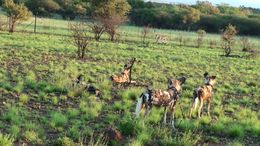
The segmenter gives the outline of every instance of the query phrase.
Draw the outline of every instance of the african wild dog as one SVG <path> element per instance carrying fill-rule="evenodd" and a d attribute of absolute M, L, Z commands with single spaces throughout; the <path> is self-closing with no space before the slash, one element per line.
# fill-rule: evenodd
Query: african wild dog
<path fill-rule="evenodd" d="M 124 69 L 122 73 L 118 75 L 113 75 L 109 78 L 112 80 L 113 84 L 118 84 L 127 83 L 131 83 L 131 74 L 132 68 L 134 64 L 134 63 L 136 60 L 136 58 L 133 58 L 133 60 L 132 58 L 128 64 L 125 64 Z"/>
<path fill-rule="evenodd" d="M 208 116 L 210 116 L 210 106 L 211 100 L 213 93 L 213 85 L 215 84 L 216 80 L 216 76 L 209 76 L 208 72 L 204 73 L 205 83 L 203 86 L 201 86 L 194 91 L 193 96 L 193 101 L 192 106 L 190 110 L 189 117 L 191 118 L 193 110 L 194 108 L 195 112 L 198 104 L 198 102 L 200 102 L 200 106 L 198 110 L 198 115 L 199 119 L 201 116 L 201 112 L 203 107 L 203 103 L 206 99 L 208 103 L 207 112 Z"/>
<path fill-rule="evenodd" d="M 73 84 L 74 89 L 76 87 L 82 87 L 83 85 L 84 89 L 82 90 L 84 90 L 91 94 L 96 95 L 97 98 L 100 98 L 102 95 L 101 91 L 97 88 L 91 84 L 85 81 L 84 80 L 84 76 L 81 74 L 80 73 L 74 81 Z"/>
<path fill-rule="evenodd" d="M 182 86 L 185 82 L 186 80 L 185 76 L 174 80 L 168 79 L 168 87 L 167 91 L 155 90 L 148 89 L 148 91 L 142 93 L 138 100 L 136 107 L 135 113 L 137 117 L 138 117 L 143 107 L 144 109 L 145 107 L 145 116 L 147 116 L 150 112 L 153 106 L 162 107 L 164 107 L 164 114 L 163 123 L 166 124 L 167 112 L 168 114 L 167 110 L 169 110 L 169 114 L 171 115 L 170 120 L 171 118 L 171 124 L 174 128 L 174 113 L 176 104 L 181 92 Z"/>
<path fill-rule="evenodd" d="M 163 35 L 157 34 L 156 35 L 155 40 L 156 38 L 156 43 L 161 44 L 166 44 L 167 42 L 167 37 Z"/>

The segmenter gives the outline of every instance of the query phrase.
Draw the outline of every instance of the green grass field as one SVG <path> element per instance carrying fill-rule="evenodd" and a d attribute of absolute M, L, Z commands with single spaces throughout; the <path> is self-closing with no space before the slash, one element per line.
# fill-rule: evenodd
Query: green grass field
<path fill-rule="evenodd" d="M 87 55 L 83 61 L 76 58 L 76 48 L 70 43 L 65 35 L 70 33 L 66 30 L 67 25 L 66 21 L 46 19 L 42 26 L 38 28 L 39 32 L 49 32 L 61 35 L 21 33 L 10 34 L 6 32 L 0 32 L 0 145 L 9 145 L 7 143 L 37 145 L 102 145 L 102 135 L 105 129 L 112 127 L 119 130 L 123 135 L 123 141 L 108 143 L 112 145 L 129 145 L 133 146 L 144 145 L 174 145 L 178 146 L 203 145 L 260 145 L 260 78 L 260 58 L 248 58 L 249 53 L 242 52 L 238 42 L 232 53 L 235 57 L 224 57 L 222 49 L 218 48 L 212 49 L 208 48 L 207 40 L 220 40 L 220 36 L 216 34 L 209 34 L 205 43 L 202 48 L 196 48 L 196 34 L 191 32 L 183 32 L 167 30 L 155 30 L 162 34 L 168 34 L 172 41 L 167 45 L 156 44 L 153 35 L 150 36 L 148 47 L 143 47 L 140 41 L 140 28 L 132 26 L 124 26 L 120 28 L 120 32 L 125 34 L 119 42 L 113 43 L 105 39 L 100 42 L 91 41 Z M 182 94 L 176 109 L 176 129 L 161 125 L 162 109 L 153 108 L 152 113 L 146 118 L 135 118 L 133 114 L 138 97 L 146 89 L 142 87 L 121 88 L 112 90 L 112 84 L 109 78 L 112 74 L 120 73 L 124 63 L 133 57 L 137 57 L 137 62 L 133 68 L 132 78 L 143 84 L 152 84 L 155 89 L 167 89 L 167 77 L 175 78 L 186 75 L 187 81 L 183 88 Z M 217 81 L 212 102 L 211 119 L 205 113 L 201 119 L 188 119 L 188 112 L 191 105 L 193 90 L 203 84 L 203 75 L 205 71 L 217 76 Z M 79 74 L 84 74 L 84 79 L 97 87 L 102 91 L 103 95 L 100 101 L 80 87 L 72 87 L 73 81 Z M 174 39 L 180 32 L 191 39 L 185 47 L 180 47 Z M 249 38 L 254 44 L 259 44 L 259 38 Z M 47 27 L 47 21 L 57 26 Z M 18 26 L 18 30 L 22 30 L 25 24 Z"/>

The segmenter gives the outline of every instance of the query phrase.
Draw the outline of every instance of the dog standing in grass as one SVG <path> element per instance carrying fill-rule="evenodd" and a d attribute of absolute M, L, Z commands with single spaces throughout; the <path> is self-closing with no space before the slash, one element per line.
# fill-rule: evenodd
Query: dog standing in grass
<path fill-rule="evenodd" d="M 193 110 L 197 111 L 196 110 L 199 102 L 200 102 L 200 105 L 198 111 L 198 116 L 200 119 L 203 106 L 204 101 L 206 101 L 208 102 L 207 113 L 209 117 L 210 115 L 210 105 L 212 98 L 211 100 L 213 93 L 213 85 L 215 84 L 216 80 L 216 76 L 209 76 L 208 72 L 204 73 L 205 83 L 203 86 L 201 86 L 194 91 L 193 96 L 193 101 L 192 106 L 190 110 L 189 117 L 191 118 Z"/>
<path fill-rule="evenodd" d="M 110 78 L 114 85 L 115 84 L 129 83 L 133 82 L 131 80 L 131 76 L 132 68 L 136 60 L 136 58 L 134 58 L 130 60 L 129 63 L 125 64 L 124 69 L 122 73 L 118 75 L 112 75 Z"/>
<path fill-rule="evenodd" d="M 145 107 L 145 116 L 146 116 L 150 113 L 153 106 L 162 107 L 164 107 L 164 114 L 163 123 L 166 124 L 167 116 L 167 114 L 168 112 L 171 116 L 171 124 L 174 128 L 174 113 L 176 104 L 181 92 L 182 86 L 185 82 L 186 80 L 185 76 L 174 80 L 168 79 L 168 87 L 167 91 L 158 90 L 154 90 L 148 89 L 148 91 L 142 93 L 138 100 L 136 107 L 135 113 L 137 117 L 138 117 L 143 107 L 144 109 Z"/>

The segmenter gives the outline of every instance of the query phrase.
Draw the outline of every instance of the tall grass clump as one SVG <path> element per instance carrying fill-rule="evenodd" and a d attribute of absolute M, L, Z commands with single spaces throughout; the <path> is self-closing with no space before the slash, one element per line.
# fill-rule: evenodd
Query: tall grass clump
<path fill-rule="evenodd" d="M 12 124 L 18 124 L 18 126 L 21 122 L 21 117 L 19 115 L 19 109 L 15 107 L 9 107 L 7 111 L 5 113 L 1 118 L 8 122 Z"/>
<path fill-rule="evenodd" d="M 229 143 L 228 142 L 227 146 L 243 146 L 245 145 L 238 141 L 233 141 Z"/>
<path fill-rule="evenodd" d="M 0 146 L 13 146 L 14 139 L 9 135 L 5 135 L 1 133 L 0 134 Z"/>
<path fill-rule="evenodd" d="M 80 146 L 80 145 L 76 143 L 71 139 L 70 138 L 65 136 L 66 137 L 61 137 L 56 140 L 58 141 L 55 141 L 54 145 L 57 146 Z"/>
<path fill-rule="evenodd" d="M 27 104 L 30 99 L 28 95 L 24 94 L 21 94 L 19 97 L 19 101 L 24 104 Z"/>
<path fill-rule="evenodd" d="M 87 97 L 88 95 L 85 94 L 85 99 L 82 99 L 80 102 L 79 107 L 80 111 L 86 115 L 88 119 L 91 119 L 97 117 L 102 109 L 103 105 L 102 102 L 98 101 L 95 96 L 91 96 Z"/>
<path fill-rule="evenodd" d="M 245 134 L 244 131 L 244 129 L 241 125 L 237 124 L 231 124 L 233 125 L 229 125 L 226 130 L 227 131 L 225 131 L 228 136 L 232 138 L 243 138 Z"/>
<path fill-rule="evenodd" d="M 19 136 L 20 131 L 20 127 L 16 125 L 12 125 L 8 130 L 8 131 L 12 136 L 13 137 L 15 138 Z"/>
<path fill-rule="evenodd" d="M 122 133 L 123 135 L 130 136 L 136 136 L 137 133 L 142 130 L 143 127 L 142 122 L 132 118 L 129 116 L 127 116 L 125 117 L 119 121 L 119 129 Z"/>
<path fill-rule="evenodd" d="M 35 144 L 42 144 L 42 141 L 39 137 L 38 133 L 36 131 L 32 130 L 27 130 L 29 131 L 25 131 L 23 134 L 24 139 L 28 142 Z"/>
<path fill-rule="evenodd" d="M 51 114 L 50 123 L 51 127 L 60 129 L 65 128 L 63 127 L 67 124 L 68 120 L 66 116 L 59 112 L 52 112 Z"/>
<path fill-rule="evenodd" d="M 197 142 L 201 139 L 201 135 L 200 134 L 196 134 L 192 133 L 189 129 L 189 131 L 185 132 L 180 136 L 176 137 L 176 146 L 189 146 L 196 145 Z"/>

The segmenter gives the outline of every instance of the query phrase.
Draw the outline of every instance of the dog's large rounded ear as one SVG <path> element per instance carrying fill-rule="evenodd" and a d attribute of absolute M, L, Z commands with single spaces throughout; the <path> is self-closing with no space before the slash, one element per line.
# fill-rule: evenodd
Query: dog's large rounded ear
<path fill-rule="evenodd" d="M 207 72 L 204 73 L 204 78 L 208 77 L 209 73 Z"/>
<path fill-rule="evenodd" d="M 210 78 L 215 79 L 216 79 L 216 76 L 213 76 Z"/>
<path fill-rule="evenodd" d="M 178 79 L 181 83 L 182 84 L 184 84 L 185 83 L 187 78 L 186 77 L 182 77 Z"/>
<path fill-rule="evenodd" d="M 167 77 L 167 82 L 168 84 L 172 84 L 172 80 L 171 79 Z"/>

